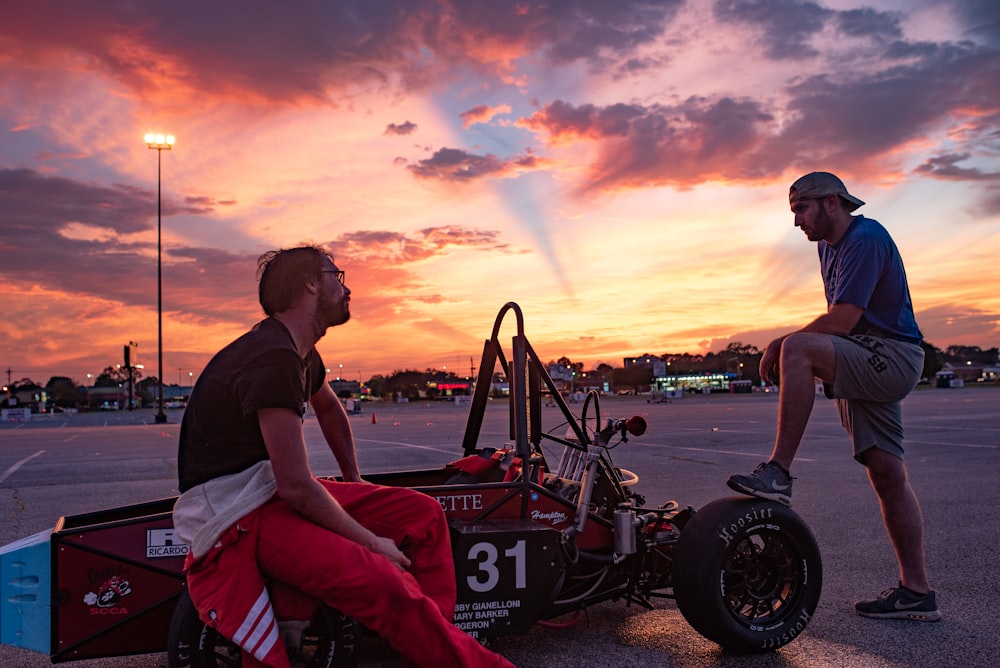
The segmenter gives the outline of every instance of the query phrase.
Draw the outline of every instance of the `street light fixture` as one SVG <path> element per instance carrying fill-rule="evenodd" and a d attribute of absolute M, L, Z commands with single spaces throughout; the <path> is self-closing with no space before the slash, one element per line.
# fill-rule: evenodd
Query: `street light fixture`
<path fill-rule="evenodd" d="M 159 364 L 158 377 L 158 410 L 155 416 L 155 423 L 160 424 L 166 423 L 167 419 L 164 410 L 163 381 L 162 317 L 162 264 L 161 225 L 161 158 L 163 150 L 170 150 L 175 142 L 175 136 L 149 133 L 144 138 L 148 149 L 156 150 L 158 157 L 157 162 L 158 166 L 157 179 L 158 188 L 157 193 L 157 300 L 158 322 L 158 360 Z"/>

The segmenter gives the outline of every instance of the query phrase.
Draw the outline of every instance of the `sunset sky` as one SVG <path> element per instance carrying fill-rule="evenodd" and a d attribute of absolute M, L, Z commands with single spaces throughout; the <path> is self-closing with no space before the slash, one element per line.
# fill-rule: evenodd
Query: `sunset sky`
<path fill-rule="evenodd" d="M 720 351 L 732 340 L 763 347 L 773 335 L 795 329 L 825 310 L 815 246 L 793 225 L 787 202 L 788 184 L 808 170 L 836 171 L 866 204 L 859 212 L 885 223 L 903 254 L 919 324 L 930 344 L 1000 346 L 1000 4 L 994 0 L 653 0 L 359 0 L 351 2 L 30 1 L 0 6 L 0 367 L 15 380 L 68 376 L 80 382 L 121 361 L 122 345 L 135 340 L 146 375 L 156 375 L 157 156 L 142 140 L 150 130 L 176 135 L 174 150 L 162 153 L 164 382 L 186 384 L 217 350 L 263 317 L 256 299 L 256 257 L 269 249 L 313 241 L 332 250 L 352 292 L 352 320 L 328 333 L 318 347 L 332 373 L 356 379 L 400 369 L 448 368 L 464 375 L 478 360 L 496 314 L 508 300 L 521 304 L 528 338 L 543 358 L 620 365 L 627 355 Z"/>

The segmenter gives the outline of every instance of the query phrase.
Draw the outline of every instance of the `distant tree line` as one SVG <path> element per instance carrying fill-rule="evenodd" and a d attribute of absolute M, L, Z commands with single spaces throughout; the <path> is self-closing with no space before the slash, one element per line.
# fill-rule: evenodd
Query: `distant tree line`
<path fill-rule="evenodd" d="M 758 368 L 762 352 L 755 346 L 731 341 L 724 350 L 702 354 L 683 353 L 645 354 L 638 357 L 658 358 L 666 364 L 667 375 L 693 375 L 709 373 L 733 373 L 756 384 L 760 383 Z M 407 369 L 374 376 L 365 384 L 372 396 L 435 399 L 443 393 L 436 386 L 443 384 L 461 384 L 470 380 L 448 371 L 428 368 L 422 371 Z M 653 369 L 647 366 L 615 367 L 602 362 L 590 370 L 564 356 L 548 364 L 569 369 L 575 389 L 608 386 L 614 390 L 627 389 L 637 392 L 649 387 L 653 376 Z M 34 396 L 36 403 L 44 390 L 49 405 L 70 408 L 87 406 L 94 408 L 94 394 L 68 377 L 54 376 L 43 386 L 26 377 L 13 382 L 0 399 L 1 404 L 7 406 L 11 396 Z M 929 343 L 923 342 L 925 354 L 923 377 L 930 379 L 947 364 L 954 365 L 996 366 L 1000 363 L 1000 349 L 994 347 L 985 349 L 975 346 L 952 345 L 942 350 Z M 143 378 L 140 369 L 133 369 L 134 394 L 139 405 L 148 405 L 153 402 L 158 381 L 155 376 Z M 121 388 L 127 392 L 127 369 L 109 366 L 94 379 L 93 388 Z M 493 379 L 502 383 L 502 374 L 496 373 Z"/>
<path fill-rule="evenodd" d="M 28 378 L 12 382 L 1 402 L 4 407 L 10 403 L 10 397 L 19 397 L 17 404 L 35 406 L 40 402 L 44 393 L 47 405 L 63 408 L 97 408 L 103 400 L 103 393 L 89 392 L 91 388 L 120 388 L 124 395 L 128 392 L 128 372 L 125 368 L 108 366 L 94 380 L 93 385 L 89 388 L 78 384 L 68 377 L 62 376 L 54 376 L 43 386 Z M 158 379 L 154 376 L 143 378 L 141 370 L 133 367 L 132 372 L 133 392 L 137 406 L 150 405 L 154 400 Z"/>

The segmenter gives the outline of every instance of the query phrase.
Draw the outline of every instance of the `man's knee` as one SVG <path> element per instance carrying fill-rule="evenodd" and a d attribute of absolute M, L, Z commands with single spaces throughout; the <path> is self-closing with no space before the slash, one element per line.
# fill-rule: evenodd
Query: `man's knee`
<path fill-rule="evenodd" d="M 411 489 L 401 487 L 400 491 L 405 501 L 406 506 L 421 513 L 437 514 L 439 513 L 443 514 L 444 510 L 440 501 L 424 493 Z"/>
<path fill-rule="evenodd" d="M 836 368 L 836 352 L 829 335 L 816 333 L 801 332 L 790 335 L 783 340 L 781 351 L 781 362 L 782 368 L 788 368 L 797 365 L 810 368 L 815 376 L 831 382 Z"/>
<path fill-rule="evenodd" d="M 907 474 L 905 464 L 901 458 L 877 447 L 872 446 L 863 452 L 857 457 L 866 468 L 870 479 L 873 486 L 878 493 L 898 488 L 905 485 L 907 481 Z"/>
<path fill-rule="evenodd" d="M 817 360 L 833 354 L 833 347 L 829 340 L 829 335 L 804 332 L 799 332 L 788 335 L 782 343 L 781 353 L 782 358 L 811 360 Z"/>
<path fill-rule="evenodd" d="M 400 517 L 406 517 L 408 522 L 419 523 L 429 526 L 447 527 L 447 522 L 443 506 L 438 499 L 417 491 L 408 489 L 400 489 L 401 494 L 398 499 Z"/>

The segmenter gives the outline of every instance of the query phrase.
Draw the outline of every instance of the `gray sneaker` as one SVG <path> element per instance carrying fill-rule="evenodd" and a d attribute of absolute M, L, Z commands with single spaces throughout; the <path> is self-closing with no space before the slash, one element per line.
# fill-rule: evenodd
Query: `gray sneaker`
<path fill-rule="evenodd" d="M 727 482 L 728 486 L 735 491 L 752 496 L 779 502 L 787 506 L 791 506 L 791 498 L 792 478 L 777 464 L 773 462 L 764 462 L 759 465 L 752 474 L 739 474 L 731 476 Z"/>
<path fill-rule="evenodd" d="M 913 620 L 932 622 L 939 621 L 942 617 L 936 603 L 935 591 L 931 591 L 925 595 L 918 594 L 900 585 L 899 587 L 888 589 L 874 599 L 856 603 L 855 608 L 857 613 L 862 616 L 872 618 Z"/>

